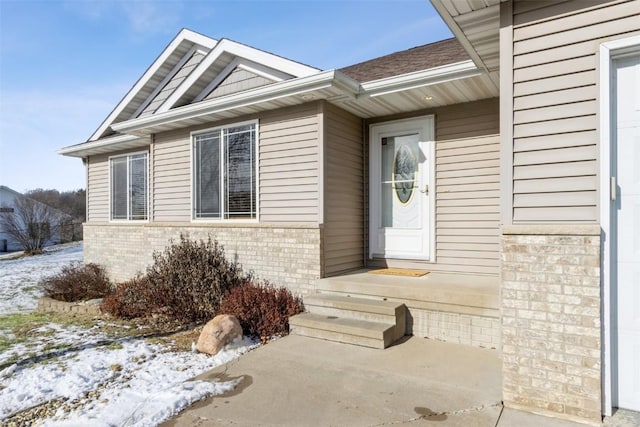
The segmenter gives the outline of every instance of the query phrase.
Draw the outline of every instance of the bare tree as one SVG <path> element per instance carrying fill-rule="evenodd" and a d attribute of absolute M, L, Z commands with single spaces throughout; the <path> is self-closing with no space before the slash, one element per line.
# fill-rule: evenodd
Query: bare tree
<path fill-rule="evenodd" d="M 63 222 L 63 215 L 55 209 L 47 205 L 27 197 L 15 197 L 12 207 L 4 206 L 0 211 L 0 225 L 6 233 L 22 245 L 26 254 L 30 255 L 42 253 L 42 249 L 52 238 L 58 234 L 60 227 Z"/>

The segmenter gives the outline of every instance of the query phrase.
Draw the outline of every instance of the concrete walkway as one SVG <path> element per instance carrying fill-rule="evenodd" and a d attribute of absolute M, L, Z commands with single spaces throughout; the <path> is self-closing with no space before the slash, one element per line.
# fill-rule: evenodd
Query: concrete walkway
<path fill-rule="evenodd" d="M 412 337 L 385 350 L 370 349 L 297 336 L 288 336 L 249 353 L 237 360 L 203 375 L 199 379 L 221 380 L 242 379 L 236 390 L 228 394 L 207 399 L 194 405 L 164 426 L 339 426 L 425 425 L 477 427 L 542 427 L 572 427 L 581 425 L 501 408 L 501 363 L 495 350 L 488 350 Z"/>

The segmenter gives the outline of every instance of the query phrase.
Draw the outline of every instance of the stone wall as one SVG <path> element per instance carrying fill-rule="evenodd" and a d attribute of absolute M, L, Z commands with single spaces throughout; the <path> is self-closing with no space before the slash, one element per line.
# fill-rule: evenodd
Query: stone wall
<path fill-rule="evenodd" d="M 314 290 L 315 280 L 321 277 L 321 229 L 317 226 L 296 225 L 234 224 L 197 225 L 181 224 L 133 224 L 85 223 L 84 228 L 84 259 L 86 263 L 92 262 L 105 266 L 112 280 L 121 281 L 131 278 L 138 272 L 143 272 L 152 261 L 153 251 L 161 251 L 169 244 L 171 239 L 178 240 L 181 233 L 188 233 L 189 238 L 195 240 L 206 240 L 209 236 L 223 246 L 229 259 L 239 261 L 245 270 L 252 270 L 260 278 L 270 280 L 275 286 L 286 286 L 294 292 L 304 295 Z"/>
<path fill-rule="evenodd" d="M 505 405 L 564 418 L 585 420 L 599 423 L 601 419 L 601 389 L 600 250 L 600 226 L 571 225 L 567 226 L 509 226 L 503 228 L 502 276 L 501 297 L 502 323 L 503 397 Z"/>
<path fill-rule="evenodd" d="M 97 299 L 84 302 L 67 302 L 55 300 L 47 297 L 42 297 L 38 300 L 37 311 L 47 313 L 63 313 L 82 314 L 94 316 L 100 316 L 101 314 L 100 305 L 103 299 Z"/>

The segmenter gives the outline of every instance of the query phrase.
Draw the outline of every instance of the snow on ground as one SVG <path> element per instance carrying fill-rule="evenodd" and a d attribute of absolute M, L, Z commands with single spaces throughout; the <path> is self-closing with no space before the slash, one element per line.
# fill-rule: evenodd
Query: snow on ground
<path fill-rule="evenodd" d="M 35 425 L 54 426 L 155 426 L 171 417 L 198 400 L 234 389 L 240 379 L 223 382 L 189 380 L 200 374 L 230 361 L 259 345 L 255 342 L 246 338 L 214 356 L 191 352 L 177 352 L 162 344 L 150 342 L 143 338 L 111 338 L 100 331 L 100 321 L 93 327 L 84 328 L 72 325 L 46 324 L 38 328 L 37 334 L 0 352 L 0 422 L 20 412 L 57 399 L 67 400 L 56 411 L 39 420 Z M 0 316 L 16 311 L 17 306 L 22 310 L 33 308 L 40 294 L 36 285 L 41 278 L 56 272 L 64 264 L 82 259 L 82 245 L 75 244 L 51 249 L 46 254 L 9 261 L 0 261 Z M 9 331 L 0 329 L 0 341 L 15 338 Z"/>
<path fill-rule="evenodd" d="M 130 425 L 143 426 L 154 426 L 176 414 L 191 404 L 208 396 L 223 393 L 234 389 L 238 381 L 217 382 L 188 380 L 201 373 L 232 360 L 256 345 L 247 339 L 213 356 L 197 353 L 168 351 L 163 345 L 150 343 L 143 339 L 121 339 L 110 344 L 96 345 L 82 344 L 79 349 L 73 348 L 61 352 L 52 362 L 29 364 L 24 367 L 14 364 L 0 371 L 0 379 L 4 387 L 0 392 L 0 420 L 18 412 L 57 398 L 66 398 L 77 403 L 71 412 L 65 412 L 61 407 L 53 417 L 42 421 L 43 425 L 60 426 L 74 425 L 95 426 Z M 63 331 L 59 329 L 58 336 L 64 341 L 74 336 L 75 330 Z M 89 398 L 85 397 L 87 393 L 98 390 Z"/>
<path fill-rule="evenodd" d="M 83 258 L 83 249 L 82 242 L 74 242 L 66 244 L 46 248 L 42 255 L 6 260 L 0 259 L 0 315 L 5 314 L 35 310 L 38 298 L 43 294 L 37 285 L 38 281 L 42 278 L 59 272 L 61 267 L 75 261 L 81 262 Z"/>

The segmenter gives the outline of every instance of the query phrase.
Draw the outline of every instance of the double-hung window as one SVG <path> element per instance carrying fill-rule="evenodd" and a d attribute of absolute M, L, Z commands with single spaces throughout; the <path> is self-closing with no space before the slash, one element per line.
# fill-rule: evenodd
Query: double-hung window
<path fill-rule="evenodd" d="M 256 140 L 256 123 L 250 123 L 217 128 L 193 135 L 194 163 L 194 173 L 193 206 L 195 219 L 256 219 L 256 157 L 257 153 Z"/>
<path fill-rule="evenodd" d="M 125 155 L 110 158 L 111 214 L 111 220 L 147 220 L 148 216 L 148 157 L 147 153 L 136 153 L 134 154 Z"/>

